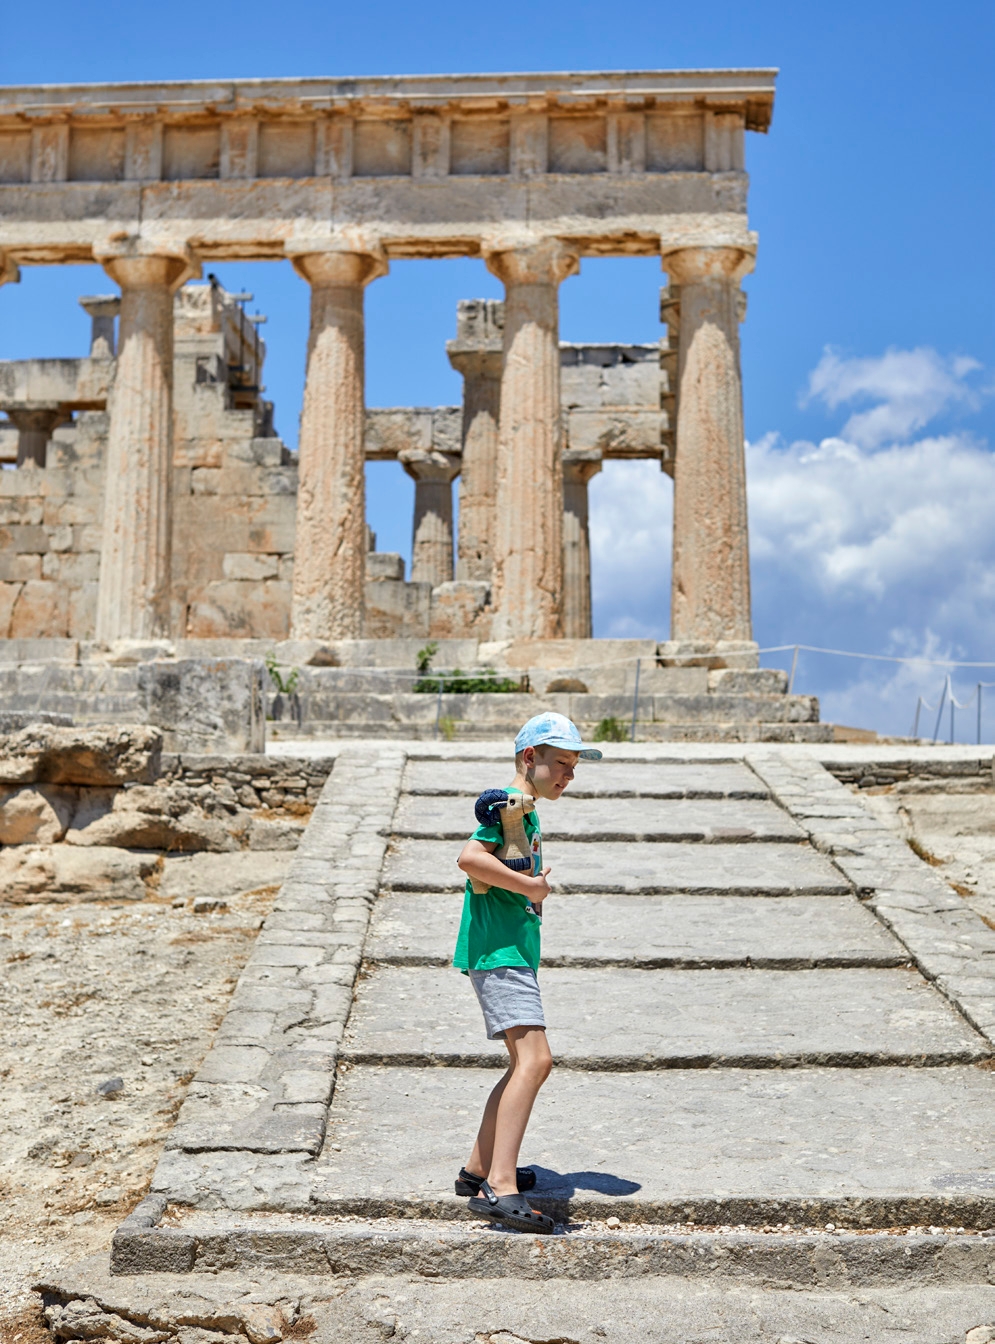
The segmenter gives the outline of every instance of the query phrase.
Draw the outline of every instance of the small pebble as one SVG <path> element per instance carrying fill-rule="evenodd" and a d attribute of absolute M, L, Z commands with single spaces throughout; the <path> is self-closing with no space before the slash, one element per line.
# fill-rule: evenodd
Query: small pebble
<path fill-rule="evenodd" d="M 98 1084 L 96 1090 L 98 1094 L 109 1097 L 118 1095 L 124 1088 L 124 1080 L 120 1077 L 113 1077 L 105 1080 Z"/>
<path fill-rule="evenodd" d="M 613 1216 L 606 1219 L 606 1226 L 610 1228 L 616 1228 L 621 1226 L 621 1220 L 617 1217 Z"/>

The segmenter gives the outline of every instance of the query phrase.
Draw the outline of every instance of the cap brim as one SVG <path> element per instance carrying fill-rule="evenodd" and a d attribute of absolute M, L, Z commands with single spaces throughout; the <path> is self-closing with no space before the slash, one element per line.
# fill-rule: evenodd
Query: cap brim
<path fill-rule="evenodd" d="M 574 742 L 570 742 L 564 739 L 549 739 L 540 745 L 548 746 L 577 753 L 581 760 L 602 760 L 602 752 L 597 748 L 579 746 Z"/>

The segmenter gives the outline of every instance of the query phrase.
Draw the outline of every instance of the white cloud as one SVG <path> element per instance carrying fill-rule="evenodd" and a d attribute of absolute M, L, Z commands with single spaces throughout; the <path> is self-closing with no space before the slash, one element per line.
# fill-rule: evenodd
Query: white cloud
<path fill-rule="evenodd" d="M 836 438 L 787 444 L 773 432 L 747 446 L 754 627 L 761 642 L 807 644 L 913 657 L 917 662 L 899 666 L 803 654 L 797 688 L 822 694 L 823 718 L 908 733 L 917 695 L 934 701 L 946 673 L 923 660 L 933 658 L 995 660 L 995 453 L 963 431 L 895 442 L 953 405 L 972 402 L 965 380 L 979 367 L 971 359 L 944 359 L 933 350 L 890 351 L 878 360 L 845 360 L 827 353 L 811 377 L 810 392 L 832 407 L 875 396 L 878 406 L 849 420 Z M 668 624 L 672 503 L 672 483 L 650 462 L 609 463 L 591 485 L 592 561 L 596 634 L 666 636 Z M 956 693 L 964 700 L 979 678 L 995 681 L 995 671 L 964 670 L 955 675 Z"/>
<path fill-rule="evenodd" d="M 978 394 L 965 383 L 968 376 L 982 367 L 968 356 L 942 357 L 932 348 L 922 347 L 909 351 L 890 349 L 881 357 L 844 359 L 828 348 L 809 379 L 808 392 L 803 405 L 816 398 L 832 409 L 855 402 L 876 402 L 869 409 L 852 414 L 841 430 L 843 438 L 864 448 L 873 448 L 889 441 L 900 440 L 921 429 L 945 409 L 957 403 L 975 406 Z"/>

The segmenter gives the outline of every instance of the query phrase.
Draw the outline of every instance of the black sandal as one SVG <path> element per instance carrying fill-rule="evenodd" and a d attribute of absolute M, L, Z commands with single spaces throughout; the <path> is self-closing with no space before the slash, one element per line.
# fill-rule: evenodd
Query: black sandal
<path fill-rule="evenodd" d="M 455 1183 L 455 1193 L 459 1196 L 478 1196 L 485 1178 L 471 1173 L 463 1166 Z M 520 1193 L 534 1188 L 536 1184 L 536 1172 L 530 1167 L 516 1168 L 517 1187 Z"/>
<path fill-rule="evenodd" d="M 522 1194 L 496 1196 L 487 1181 L 483 1180 L 481 1184 L 481 1194 L 468 1200 L 467 1209 L 473 1214 L 521 1231 L 545 1234 L 554 1233 L 555 1223 L 551 1217 L 531 1208 Z"/>

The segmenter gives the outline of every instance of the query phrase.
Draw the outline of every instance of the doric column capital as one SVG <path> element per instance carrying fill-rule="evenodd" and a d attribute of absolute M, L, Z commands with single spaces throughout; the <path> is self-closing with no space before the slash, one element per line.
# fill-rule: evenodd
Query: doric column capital
<path fill-rule="evenodd" d="M 537 238 L 533 235 L 500 235 L 483 241 L 482 256 L 489 270 L 507 285 L 556 285 L 579 270 L 580 261 L 578 252 L 558 238 Z"/>
<path fill-rule="evenodd" d="M 662 267 L 667 273 L 673 285 L 681 286 L 712 279 L 724 279 L 737 283 L 755 267 L 756 240 L 752 235 L 749 243 L 742 246 L 711 245 L 671 248 L 662 252 Z"/>
<path fill-rule="evenodd" d="M 53 403 L 52 405 L 10 406 L 5 408 L 7 416 L 19 431 L 29 433 L 43 433 L 50 434 L 58 426 L 71 420 L 71 412 Z"/>
<path fill-rule="evenodd" d="M 462 459 L 458 455 L 444 453 L 434 449 L 420 448 L 407 448 L 398 453 L 398 459 L 407 474 L 419 482 L 435 482 L 448 485 L 459 473 Z"/>
<path fill-rule="evenodd" d="M 387 274 L 389 265 L 383 246 L 378 242 L 349 234 L 340 237 L 300 238 L 289 241 L 286 245 L 286 253 L 297 273 L 312 285 L 364 287 L 373 280 Z"/>
<path fill-rule="evenodd" d="M 93 246 L 94 259 L 101 264 L 113 280 L 123 288 L 140 288 L 165 284 L 173 293 L 189 280 L 199 278 L 201 273 L 200 262 L 186 242 L 122 234 L 114 234 Z"/>
<path fill-rule="evenodd" d="M 568 484 L 586 484 L 603 468 L 603 452 L 597 448 L 568 448 L 563 451 L 562 458 L 564 481 Z"/>

